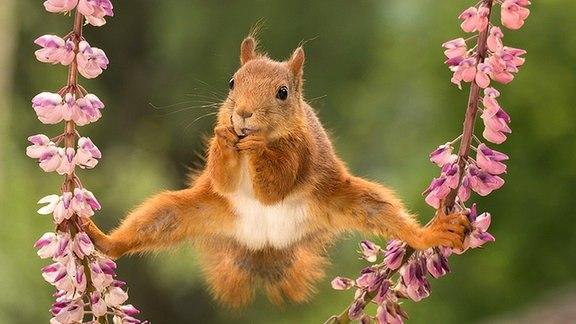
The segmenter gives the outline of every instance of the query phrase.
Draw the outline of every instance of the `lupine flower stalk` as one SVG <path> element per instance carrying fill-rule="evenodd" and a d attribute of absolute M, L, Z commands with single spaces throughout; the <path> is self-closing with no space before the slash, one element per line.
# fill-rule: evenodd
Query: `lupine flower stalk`
<path fill-rule="evenodd" d="M 114 15 L 111 0 L 48 0 L 43 3 L 47 11 L 57 13 L 74 13 L 73 30 L 65 36 L 45 35 L 36 39 L 34 43 L 41 47 L 34 54 L 40 62 L 68 66 L 67 84 L 57 92 L 43 92 L 32 98 L 32 106 L 39 120 L 45 124 L 64 124 L 64 133 L 51 138 L 43 134 L 32 135 L 28 139 L 31 145 L 26 148 L 26 155 L 37 160 L 41 169 L 46 172 L 55 172 L 65 177 L 59 194 L 46 195 L 37 202 L 43 205 L 37 212 L 43 215 L 50 215 L 55 226 L 54 232 L 44 233 L 35 244 L 38 256 L 43 259 L 51 259 L 52 263 L 42 269 L 42 277 L 55 288 L 55 301 L 51 309 L 50 324 L 85 323 L 146 323 L 134 318 L 140 312 L 133 306 L 125 303 L 128 298 L 124 283 L 115 277 L 116 264 L 110 259 L 96 251 L 93 243 L 82 227 L 102 207 L 92 192 L 85 188 L 76 173 L 77 168 L 92 169 L 97 165 L 102 156 L 101 152 L 91 139 L 80 135 L 78 127 L 95 122 L 100 118 L 104 104 L 97 96 L 88 92 L 78 81 L 78 74 L 87 79 L 95 78 L 105 70 L 109 63 L 104 51 L 89 44 L 82 35 L 83 25 L 101 26 L 106 22 L 105 17 Z"/>
<path fill-rule="evenodd" d="M 400 306 L 399 300 L 408 299 L 417 302 L 429 296 L 431 292 L 430 277 L 439 278 L 450 272 L 448 257 L 453 254 L 461 254 L 471 248 L 477 248 L 496 239 L 488 231 L 492 216 L 487 212 L 479 214 L 475 203 L 466 205 L 474 192 L 483 197 L 504 186 L 502 175 L 506 173 L 504 161 L 508 160 L 508 156 L 491 148 L 474 134 L 474 123 L 479 112 L 484 125 L 482 136 L 489 143 L 502 144 L 511 132 L 509 125 L 511 118 L 498 103 L 499 91 L 492 87 L 492 83 L 509 84 L 524 63 L 524 50 L 507 46 L 503 44 L 504 33 L 500 27 L 492 24 L 490 19 L 495 7 L 500 7 L 500 20 L 503 26 L 512 30 L 520 29 L 529 15 L 530 0 L 482 0 L 476 5 L 466 9 L 459 15 L 461 29 L 467 33 L 476 33 L 472 37 L 452 39 L 442 44 L 446 58 L 445 62 L 453 73 L 451 81 L 462 90 L 462 83 L 471 83 L 465 116 L 463 132 L 454 140 L 441 145 L 430 154 L 430 161 L 441 168 L 440 176 L 434 179 L 423 194 L 427 203 L 437 210 L 437 217 L 448 212 L 457 212 L 467 215 L 472 229 L 465 237 L 462 250 L 445 247 L 437 247 L 422 251 L 415 251 L 399 240 L 391 239 L 384 249 L 367 240 L 360 242 L 360 251 L 363 258 L 372 264 L 364 268 L 356 280 L 337 276 L 332 282 L 332 287 L 337 290 L 355 289 L 354 301 L 341 314 L 332 316 L 326 323 L 348 323 L 353 320 L 363 323 L 402 323 L 409 317 Z M 369 315 L 365 308 L 370 302 L 377 305 L 376 314 Z M 477 38 L 475 46 L 469 47 L 469 41 Z M 471 150 L 476 152 L 475 158 L 469 154 Z M 454 146 L 459 142 L 458 151 Z"/>

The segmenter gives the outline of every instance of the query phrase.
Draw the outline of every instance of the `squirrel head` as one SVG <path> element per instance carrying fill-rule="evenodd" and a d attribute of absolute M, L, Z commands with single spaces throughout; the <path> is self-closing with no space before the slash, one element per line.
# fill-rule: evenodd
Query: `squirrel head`
<path fill-rule="evenodd" d="M 218 121 L 219 126 L 233 126 L 237 135 L 241 137 L 257 132 L 270 137 L 281 137 L 300 127 L 304 121 L 303 99 L 302 95 L 303 77 L 304 51 L 302 47 L 298 47 L 288 60 L 280 62 L 272 60 L 264 54 L 257 52 L 257 40 L 250 36 L 243 40 L 240 49 L 240 67 L 229 81 L 229 94 L 220 109 Z"/>

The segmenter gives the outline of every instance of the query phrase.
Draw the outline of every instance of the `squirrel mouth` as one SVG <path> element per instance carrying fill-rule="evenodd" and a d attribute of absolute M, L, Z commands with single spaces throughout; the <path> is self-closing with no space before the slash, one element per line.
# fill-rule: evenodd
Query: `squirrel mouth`
<path fill-rule="evenodd" d="M 255 129 L 247 128 L 243 128 L 239 130 L 241 131 L 236 130 L 236 132 L 238 136 L 240 139 L 244 138 L 249 135 L 255 132 L 256 131 Z"/>

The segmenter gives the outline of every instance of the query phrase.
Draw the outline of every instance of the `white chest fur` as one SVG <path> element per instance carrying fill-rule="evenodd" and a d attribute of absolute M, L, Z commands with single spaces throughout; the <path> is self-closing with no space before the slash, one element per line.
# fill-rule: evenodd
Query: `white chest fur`
<path fill-rule="evenodd" d="M 264 205 L 254 197 L 254 193 L 250 176 L 245 159 L 242 163 L 239 187 L 237 191 L 229 195 L 228 197 L 234 208 L 237 216 L 234 232 L 235 239 L 249 248 L 256 250 L 269 246 L 277 248 L 284 248 L 297 241 L 306 233 L 305 226 L 308 215 L 308 209 L 305 201 L 301 198 L 292 198 L 288 197 L 279 203 L 271 205 Z"/>

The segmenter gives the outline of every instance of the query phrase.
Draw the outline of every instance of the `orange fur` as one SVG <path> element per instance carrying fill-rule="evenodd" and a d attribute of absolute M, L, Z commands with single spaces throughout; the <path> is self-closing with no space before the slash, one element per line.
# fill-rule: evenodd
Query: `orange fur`
<path fill-rule="evenodd" d="M 463 234 L 468 225 L 464 215 L 444 215 L 425 228 L 421 227 L 389 188 L 351 175 L 336 154 L 326 133 L 313 110 L 304 100 L 302 95 L 304 52 L 299 46 L 288 61 L 278 62 L 256 52 L 256 41 L 250 36 L 242 42 L 240 58 L 241 66 L 234 76 L 234 87 L 220 109 L 213 137 L 209 143 L 206 167 L 188 189 L 161 193 L 149 199 L 129 214 L 117 229 L 106 235 L 90 222 L 85 228 L 101 251 L 115 258 L 125 254 L 154 250 L 172 245 L 191 238 L 201 253 L 201 264 L 214 297 L 228 306 L 239 307 L 252 301 L 257 286 L 261 286 L 273 303 L 281 303 L 284 297 L 297 302 L 305 301 L 310 295 L 316 282 L 323 277 L 323 269 L 327 263 L 324 252 L 340 232 L 354 231 L 401 239 L 417 250 L 439 245 L 461 247 Z M 281 227 L 285 225 L 288 236 L 276 239 L 271 235 Z M 276 94 L 280 86 L 288 88 L 288 97 L 284 100 L 277 98 Z M 242 216 L 244 221 L 253 221 L 256 228 L 238 229 Z M 250 182 L 247 189 L 242 181 L 243 164 L 247 168 Z M 244 207 L 237 202 L 245 202 L 257 207 Z M 250 217 L 262 211 L 263 219 Z M 252 245 L 251 235 L 261 239 Z M 297 221 L 288 217 L 301 217 Z"/>

